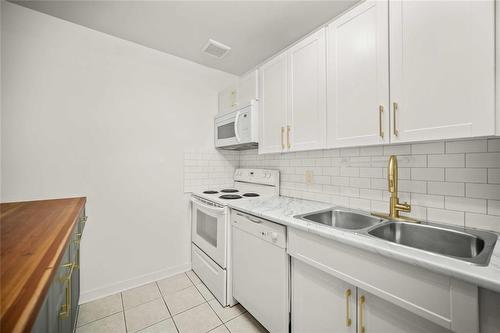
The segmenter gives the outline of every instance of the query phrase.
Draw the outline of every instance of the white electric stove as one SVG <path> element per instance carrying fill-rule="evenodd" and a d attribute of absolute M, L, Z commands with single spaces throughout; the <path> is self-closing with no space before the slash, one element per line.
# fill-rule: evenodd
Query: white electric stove
<path fill-rule="evenodd" d="M 206 191 L 193 193 L 191 198 L 192 206 L 192 268 L 209 289 L 223 306 L 233 306 L 236 302 L 232 296 L 231 262 L 230 257 L 230 215 L 228 203 L 237 200 L 249 200 L 253 198 L 279 195 L 279 171 L 262 169 L 237 169 L 234 174 L 234 187 L 224 189 L 207 189 Z"/>

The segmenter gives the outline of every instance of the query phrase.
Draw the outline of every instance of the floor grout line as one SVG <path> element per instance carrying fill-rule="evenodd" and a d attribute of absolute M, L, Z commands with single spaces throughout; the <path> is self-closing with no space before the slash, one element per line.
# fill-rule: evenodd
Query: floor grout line
<path fill-rule="evenodd" d="M 124 320 L 125 328 L 126 333 L 128 332 L 127 320 L 126 320 L 124 304 L 123 300 L 123 296 L 121 292 L 120 291 L 120 296 L 122 307 L 122 311 Z"/>
<path fill-rule="evenodd" d="M 160 292 L 161 297 L 166 307 L 172 321 L 177 332 L 180 332 L 175 321 L 171 311 L 170 310 L 168 305 L 160 288 L 158 284 L 158 281 L 155 281 L 155 283 Z"/>
<path fill-rule="evenodd" d="M 94 323 L 103 319 L 105 319 L 112 316 L 122 312 L 125 313 L 123 312 L 125 311 L 121 310 L 105 316 L 101 318 L 90 321 L 82 325 L 76 327 L 78 328 L 88 325 L 92 323 Z"/>

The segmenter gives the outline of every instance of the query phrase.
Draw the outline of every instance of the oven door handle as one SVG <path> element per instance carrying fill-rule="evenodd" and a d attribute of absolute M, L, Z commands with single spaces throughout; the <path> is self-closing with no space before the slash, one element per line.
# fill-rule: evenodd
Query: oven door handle
<path fill-rule="evenodd" d="M 208 205 L 195 198 L 191 197 L 191 202 L 204 208 L 215 212 L 221 213 L 225 211 L 225 208 L 223 207 L 217 207 Z"/>
<path fill-rule="evenodd" d="M 240 140 L 240 139 L 238 131 L 239 130 L 238 125 L 240 114 L 240 112 L 239 109 L 236 113 L 235 119 L 234 122 L 234 126 L 235 136 L 238 143 L 242 142 Z"/>

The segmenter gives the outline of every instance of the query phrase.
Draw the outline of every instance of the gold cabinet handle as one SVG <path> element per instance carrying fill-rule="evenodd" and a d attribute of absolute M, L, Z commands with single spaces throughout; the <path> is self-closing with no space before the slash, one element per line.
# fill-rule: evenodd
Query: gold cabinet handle
<path fill-rule="evenodd" d="M 291 128 L 288 124 L 287 129 L 287 147 L 289 150 L 291 146 L 290 141 L 290 132 Z"/>
<path fill-rule="evenodd" d="M 76 233 L 75 236 L 74 243 L 79 243 L 81 241 L 82 233 Z"/>
<path fill-rule="evenodd" d="M 398 103 L 394 102 L 393 105 L 393 134 L 396 136 L 400 135 L 399 134 L 399 132 L 397 128 L 397 117 L 398 107 Z"/>
<path fill-rule="evenodd" d="M 284 127 L 281 127 L 281 143 L 282 149 L 285 149 L 284 138 L 284 134 L 285 130 Z"/>
<path fill-rule="evenodd" d="M 360 329 L 360 333 L 366 333 L 365 322 L 365 316 L 364 312 L 365 302 L 365 296 L 361 296 L 359 299 L 359 307 L 360 315 L 359 319 Z"/>
<path fill-rule="evenodd" d="M 88 218 L 87 216 L 84 216 L 80 217 L 80 221 L 79 219 L 80 224 L 83 224 L 81 225 L 85 224 Z"/>
<path fill-rule="evenodd" d="M 351 317 L 350 319 L 350 314 L 349 299 L 351 295 L 351 289 L 347 289 L 345 292 L 346 308 L 346 326 L 349 327 L 351 326 L 352 322 Z"/>
<path fill-rule="evenodd" d="M 59 315 L 61 318 L 65 318 L 69 317 L 71 306 L 72 299 L 71 298 L 71 276 L 72 276 L 75 265 L 74 263 L 67 263 L 69 264 L 64 264 L 63 267 L 68 268 L 70 268 L 69 273 L 69 274 L 61 280 L 65 283 L 66 283 L 66 295 L 65 304 L 62 305 L 61 308 Z"/>
<path fill-rule="evenodd" d="M 379 134 L 382 139 L 384 138 L 383 123 L 383 117 L 384 107 L 383 105 L 379 105 Z"/>

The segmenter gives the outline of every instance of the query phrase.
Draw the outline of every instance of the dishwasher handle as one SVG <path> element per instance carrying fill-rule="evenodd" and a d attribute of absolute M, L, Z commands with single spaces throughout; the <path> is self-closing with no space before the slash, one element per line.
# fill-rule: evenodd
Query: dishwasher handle
<path fill-rule="evenodd" d="M 262 223 L 263 221 L 259 219 L 250 217 L 249 215 L 244 214 L 240 213 L 236 213 L 236 215 L 243 217 L 250 221 L 254 223 Z"/>

